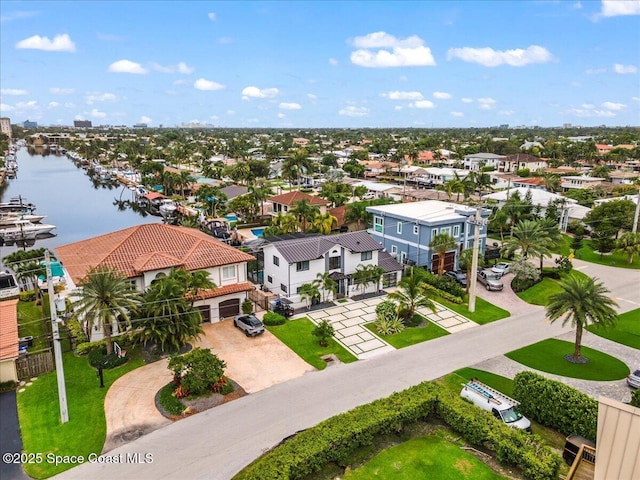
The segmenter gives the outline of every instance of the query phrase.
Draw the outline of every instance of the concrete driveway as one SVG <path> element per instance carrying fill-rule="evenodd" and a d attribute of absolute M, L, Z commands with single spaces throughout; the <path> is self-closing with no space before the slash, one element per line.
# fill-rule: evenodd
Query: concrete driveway
<path fill-rule="evenodd" d="M 208 348 L 227 364 L 226 375 L 241 385 L 247 393 L 253 393 L 264 389 L 276 384 L 299 377 L 315 369 L 300 358 L 290 349 L 268 331 L 256 337 L 246 337 L 242 331 L 234 327 L 233 321 L 229 320 L 203 326 L 205 333 L 194 345 L 204 348 Z"/>

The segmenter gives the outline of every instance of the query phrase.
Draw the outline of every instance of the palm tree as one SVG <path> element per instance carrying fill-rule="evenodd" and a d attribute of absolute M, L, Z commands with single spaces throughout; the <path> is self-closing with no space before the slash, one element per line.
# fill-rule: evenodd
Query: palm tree
<path fill-rule="evenodd" d="M 368 284 L 371 283 L 371 276 L 367 266 L 363 265 L 364 264 L 359 264 L 356 268 L 355 272 L 352 275 L 352 279 L 357 289 L 358 288 L 362 288 L 362 295 L 364 295 Z"/>
<path fill-rule="evenodd" d="M 376 286 L 376 289 L 379 293 L 380 289 L 380 283 L 385 272 L 384 268 L 377 265 L 370 264 L 367 268 L 368 268 L 371 280 Z"/>
<path fill-rule="evenodd" d="M 301 285 L 299 294 L 300 294 L 301 299 L 307 301 L 307 308 L 310 308 L 311 305 L 316 298 L 320 297 L 320 292 L 318 286 L 315 282 L 311 282 L 313 283 L 308 283 Z"/>
<path fill-rule="evenodd" d="M 113 348 L 111 340 L 112 325 L 116 320 L 131 325 L 131 314 L 139 304 L 140 295 L 125 278 L 115 271 L 105 267 L 99 267 L 90 270 L 85 278 L 80 282 L 81 290 L 79 299 L 72 303 L 73 316 L 81 321 L 85 321 L 89 326 L 94 325 L 103 330 L 106 341 L 107 355 L 111 354 Z"/>
<path fill-rule="evenodd" d="M 344 219 L 344 223 L 347 224 L 356 223 L 356 229 L 361 230 L 364 225 L 365 229 L 369 219 L 371 215 L 366 209 L 367 204 L 364 202 L 357 202 L 347 204 Z"/>
<path fill-rule="evenodd" d="M 433 237 L 430 243 L 430 248 L 437 252 L 439 260 L 438 271 L 438 275 L 442 276 L 444 272 L 445 256 L 447 251 L 453 250 L 457 248 L 457 243 L 455 239 L 450 234 L 446 233 L 440 233 Z"/>
<path fill-rule="evenodd" d="M 628 263 L 630 265 L 632 264 L 634 255 L 640 255 L 640 233 L 634 232 L 625 232 L 620 238 L 616 240 L 615 245 L 614 252 L 621 252 L 627 255 Z"/>
<path fill-rule="evenodd" d="M 337 227 L 337 218 L 328 212 L 322 214 L 319 213 L 313 218 L 312 223 L 313 229 L 324 235 L 330 234 L 335 225 Z"/>
<path fill-rule="evenodd" d="M 300 224 L 298 217 L 291 213 L 289 213 L 282 216 L 279 220 L 279 227 L 283 233 L 294 233 L 299 230 Z"/>
<path fill-rule="evenodd" d="M 468 293 L 472 279 L 472 265 L 473 249 L 464 249 L 460 254 L 459 259 L 459 263 L 460 267 L 464 269 L 466 273 L 467 282 L 466 287 L 466 292 Z"/>
<path fill-rule="evenodd" d="M 617 318 L 617 314 L 613 307 L 618 305 L 608 296 L 609 292 L 601 282 L 597 282 L 595 278 L 584 276 L 575 276 L 571 275 L 559 282 L 562 291 L 550 297 L 546 310 L 547 317 L 553 322 L 560 318 L 563 318 L 563 326 L 568 323 L 576 329 L 575 348 L 572 357 L 579 362 L 582 357 L 581 346 L 583 328 L 591 324 L 598 324 L 604 327 L 613 326 Z"/>
<path fill-rule="evenodd" d="M 513 230 L 513 236 L 507 239 L 502 245 L 501 251 L 504 255 L 509 256 L 519 249 L 523 257 L 527 258 L 530 256 L 550 256 L 551 252 L 550 249 L 552 246 L 548 233 L 544 230 L 539 222 L 530 220 L 524 220 L 517 223 Z"/>
<path fill-rule="evenodd" d="M 323 304 L 326 300 L 326 292 L 332 293 L 334 298 L 337 290 L 337 282 L 331 278 L 329 272 L 323 272 L 317 274 L 316 279 L 314 282 L 318 287 L 322 294 L 322 298 Z"/>
<path fill-rule="evenodd" d="M 289 213 L 297 216 L 302 226 L 302 231 L 306 233 L 307 227 L 307 222 L 312 221 L 315 217 L 320 211 L 318 207 L 310 204 L 308 201 L 303 199 L 296 203 Z"/>
<path fill-rule="evenodd" d="M 195 182 L 195 178 L 187 171 L 181 171 L 178 179 L 176 179 L 181 190 L 181 194 L 183 198 L 185 195 L 185 188 L 189 186 L 193 183 Z"/>
<path fill-rule="evenodd" d="M 269 196 L 274 195 L 270 187 L 264 184 L 255 184 L 250 185 L 248 189 L 248 193 L 252 196 L 255 201 L 260 204 L 261 210 L 261 216 L 264 216 L 264 202 Z"/>
<path fill-rule="evenodd" d="M 181 268 L 174 268 L 167 277 L 176 280 L 184 289 L 184 294 L 189 300 L 192 306 L 202 291 L 211 291 L 216 289 L 217 287 L 213 281 L 209 277 L 210 273 L 205 270 L 199 270 L 191 271 Z"/>
<path fill-rule="evenodd" d="M 436 313 L 436 307 L 433 301 L 429 298 L 431 290 L 424 288 L 424 274 L 422 270 L 416 267 L 411 267 L 408 274 L 404 276 L 398 284 L 399 289 L 389 294 L 387 298 L 397 301 L 399 305 L 399 312 L 404 319 L 411 320 L 418 308 L 429 308 L 432 312 Z"/>
<path fill-rule="evenodd" d="M 540 270 L 542 273 L 543 265 L 543 258 L 546 256 L 550 256 L 553 245 L 557 245 L 563 238 L 558 226 L 558 222 L 552 218 L 543 218 L 536 221 L 540 226 L 541 230 L 546 234 L 549 251 L 545 255 L 545 252 L 540 252 Z"/>

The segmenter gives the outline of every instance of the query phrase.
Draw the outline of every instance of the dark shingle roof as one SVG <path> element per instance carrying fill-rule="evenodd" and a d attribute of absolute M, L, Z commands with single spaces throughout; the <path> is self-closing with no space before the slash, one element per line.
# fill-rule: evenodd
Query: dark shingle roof
<path fill-rule="evenodd" d="M 394 258 L 388 253 L 384 251 L 378 252 L 378 266 L 384 269 L 386 273 L 398 271 L 403 270 L 403 266 Z"/>
<path fill-rule="evenodd" d="M 357 231 L 337 235 L 321 236 L 278 242 L 274 244 L 276 248 L 283 256 L 286 261 L 290 264 L 303 261 L 312 260 L 319 258 L 336 245 L 340 245 L 355 253 L 378 250 L 382 250 L 381 245 L 377 242 L 365 231 Z"/>

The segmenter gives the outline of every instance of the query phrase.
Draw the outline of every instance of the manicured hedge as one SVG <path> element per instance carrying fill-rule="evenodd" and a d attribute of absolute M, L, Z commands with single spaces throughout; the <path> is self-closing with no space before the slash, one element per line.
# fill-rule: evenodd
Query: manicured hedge
<path fill-rule="evenodd" d="M 592 441 L 596 441 L 598 405 L 597 401 L 579 391 L 560 382 L 548 379 L 540 375 L 530 372 L 521 372 L 515 376 L 513 387 L 514 397 L 521 402 L 520 409 L 523 414 L 542 424 L 553 428 L 566 435 L 578 434 Z"/>
<path fill-rule="evenodd" d="M 423 287 L 429 289 L 434 290 L 438 295 L 444 299 L 457 304 L 462 304 L 464 301 L 462 297 L 459 297 L 451 294 L 443 290 L 440 290 L 432 285 L 428 284 L 423 284 Z"/>
<path fill-rule="evenodd" d="M 465 289 L 460 286 L 454 279 L 448 276 L 440 276 L 427 271 L 425 271 L 425 281 L 429 284 L 440 290 L 444 291 L 451 295 L 455 297 L 464 297 L 465 293 Z"/>
<path fill-rule="evenodd" d="M 426 382 L 331 418 L 301 433 L 270 451 L 238 474 L 235 478 L 244 480 L 293 479 L 302 478 L 320 469 L 328 463 L 333 462 L 343 466 L 346 458 L 357 448 L 371 444 L 376 435 L 402 430 L 403 426 L 436 414 L 454 430 L 462 435 L 468 442 L 494 451 L 500 461 L 520 467 L 526 478 L 534 480 L 549 480 L 557 478 L 561 458 L 548 447 L 544 446 L 540 438 L 507 426 L 488 413 L 464 401 L 457 396 L 446 391 L 437 384 Z"/>
<path fill-rule="evenodd" d="M 263 323 L 268 326 L 273 326 L 282 325 L 287 321 L 286 317 L 275 312 L 266 312 L 263 317 Z"/>

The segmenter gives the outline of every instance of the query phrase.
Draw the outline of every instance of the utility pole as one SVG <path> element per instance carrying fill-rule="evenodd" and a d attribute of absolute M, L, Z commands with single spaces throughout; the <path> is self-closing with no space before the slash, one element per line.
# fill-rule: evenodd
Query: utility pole
<path fill-rule="evenodd" d="M 481 217 L 481 207 L 476 207 L 475 219 L 470 217 L 466 220 L 469 225 L 474 225 L 474 234 L 472 254 L 472 267 L 471 272 L 472 278 L 468 278 L 466 282 L 469 282 L 469 312 L 473 313 L 475 311 L 476 295 L 476 289 L 477 279 L 476 281 L 478 263 L 479 245 L 479 237 L 482 226 L 488 224 L 487 220 Z"/>
<path fill-rule="evenodd" d="M 52 325 L 53 345 L 55 361 L 57 380 L 59 402 L 61 423 L 65 423 L 69 421 L 68 413 L 66 391 L 61 346 L 61 341 L 59 331 L 57 312 L 54 295 L 54 289 L 52 275 L 50 255 L 48 250 L 45 250 L 45 256 L 46 272 L 49 298 L 50 314 Z"/>
<path fill-rule="evenodd" d="M 636 206 L 634 220 L 632 232 L 637 234 L 639 216 L 640 212 L 640 191 L 639 189 L 638 196 L 638 197 L 636 201 Z"/>

